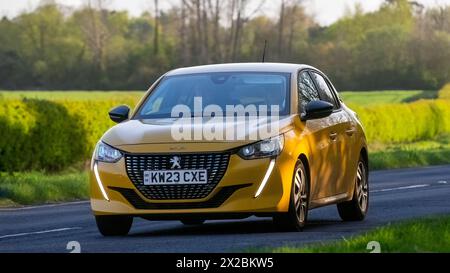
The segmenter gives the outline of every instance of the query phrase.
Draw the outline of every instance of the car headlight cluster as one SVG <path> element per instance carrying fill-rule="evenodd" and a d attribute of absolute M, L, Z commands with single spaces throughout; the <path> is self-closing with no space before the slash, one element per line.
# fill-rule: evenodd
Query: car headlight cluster
<path fill-rule="evenodd" d="M 284 135 L 280 135 L 275 137 L 255 143 L 244 147 L 240 149 L 239 154 L 242 158 L 247 159 L 255 159 L 278 156 L 282 152 L 284 145 Z"/>
<path fill-rule="evenodd" d="M 95 160 L 98 161 L 110 163 L 114 163 L 118 161 L 123 157 L 122 153 L 118 150 L 100 141 L 100 143 L 99 141 L 95 150 L 94 157 Z"/>

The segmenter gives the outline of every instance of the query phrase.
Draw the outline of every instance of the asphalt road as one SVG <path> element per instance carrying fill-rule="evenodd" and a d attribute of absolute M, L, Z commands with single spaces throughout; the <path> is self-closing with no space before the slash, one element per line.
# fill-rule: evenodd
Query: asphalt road
<path fill-rule="evenodd" d="M 70 241 L 78 241 L 83 252 L 239 252 L 246 248 L 289 245 L 301 245 L 312 242 L 337 239 L 359 233 L 393 221 L 431 215 L 450 214 L 450 166 L 439 166 L 417 169 L 408 169 L 372 172 L 370 177 L 371 197 L 368 217 L 364 222 L 352 223 L 345 223 L 340 220 L 335 206 L 317 209 L 310 212 L 309 224 L 303 233 L 278 231 L 273 225 L 270 218 L 254 218 L 232 221 L 211 221 L 199 227 L 187 227 L 176 221 L 150 222 L 136 218 L 129 236 L 120 238 L 104 238 L 97 232 L 94 220 L 90 213 L 89 203 L 85 202 L 16 209 L 0 209 L 0 252 L 69 252 L 66 248 Z"/>

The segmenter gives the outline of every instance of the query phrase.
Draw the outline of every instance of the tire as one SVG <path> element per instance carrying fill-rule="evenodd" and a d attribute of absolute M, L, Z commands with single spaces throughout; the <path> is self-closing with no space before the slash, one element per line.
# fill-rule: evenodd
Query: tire
<path fill-rule="evenodd" d="M 369 183 L 368 178 L 369 176 L 368 165 L 362 156 L 361 157 L 358 163 L 356 179 L 355 180 L 355 187 L 352 200 L 345 202 L 337 204 L 338 211 L 340 216 L 343 221 L 360 221 L 364 220 L 367 214 L 368 209 L 369 205 Z"/>
<path fill-rule="evenodd" d="M 124 236 L 128 234 L 132 225 L 133 217 L 127 216 L 95 216 L 97 226 L 99 231 L 102 235 L 106 237 L 113 236 Z"/>
<path fill-rule="evenodd" d="M 295 167 L 293 177 L 290 200 L 289 207 L 289 211 L 286 213 L 277 215 L 273 217 L 274 224 L 284 230 L 295 231 L 302 231 L 306 225 L 307 221 L 309 204 L 309 178 L 304 165 L 302 161 L 298 160 Z"/>
<path fill-rule="evenodd" d="M 192 219 L 188 220 L 186 219 L 180 220 L 184 225 L 191 226 L 201 225 L 206 221 L 204 220 L 196 220 Z"/>

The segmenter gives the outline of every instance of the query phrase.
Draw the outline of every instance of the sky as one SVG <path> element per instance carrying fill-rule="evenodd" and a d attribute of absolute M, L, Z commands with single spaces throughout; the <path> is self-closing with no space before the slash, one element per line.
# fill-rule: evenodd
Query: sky
<path fill-rule="evenodd" d="M 384 0 L 305 0 L 305 5 L 308 13 L 314 16 L 321 25 L 328 25 L 338 20 L 350 8 L 354 7 L 356 3 L 360 3 L 365 11 L 367 12 L 376 10 Z M 0 0 L 0 16 L 7 16 L 11 18 L 23 11 L 31 11 L 38 5 L 41 0 Z M 112 9 L 121 10 L 128 10 L 131 15 L 136 16 L 140 15 L 145 10 L 149 10 L 152 6 L 153 0 L 107 0 L 111 3 L 109 5 Z M 267 0 L 262 12 L 270 16 L 277 8 L 279 1 L 270 0 Z M 450 5 L 450 0 L 415 0 L 426 6 L 443 5 Z M 56 0 L 58 3 L 70 6 L 77 7 L 86 2 L 86 0 Z M 167 8 L 177 2 L 177 0 L 160 0 L 162 8 Z"/>

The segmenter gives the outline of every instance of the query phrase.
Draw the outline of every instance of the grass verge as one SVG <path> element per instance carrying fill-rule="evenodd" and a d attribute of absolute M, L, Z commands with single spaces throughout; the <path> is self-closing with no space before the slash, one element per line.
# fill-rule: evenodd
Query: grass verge
<path fill-rule="evenodd" d="M 88 176 L 86 172 L 80 172 L 57 174 L 48 174 L 37 172 L 28 173 L 0 174 L 0 206 L 28 205 L 50 203 L 72 201 L 80 200 L 88 198 Z"/>
<path fill-rule="evenodd" d="M 373 144 L 369 147 L 370 165 L 371 169 L 376 170 L 416 167 L 450 164 L 450 135 L 444 135 L 446 136 L 441 136 L 434 140 L 421 141 L 403 144 Z"/>
<path fill-rule="evenodd" d="M 404 90 L 406 91 L 398 90 L 387 90 L 385 91 L 364 91 L 340 92 L 340 95 L 346 104 L 355 104 L 359 106 L 368 106 L 381 104 L 404 103 L 408 103 L 422 99 L 434 99 L 438 97 L 438 91 Z"/>
<path fill-rule="evenodd" d="M 334 242 L 314 244 L 304 247 L 287 247 L 263 249 L 263 252 L 290 253 L 364 253 L 371 252 L 367 248 L 369 242 L 375 241 L 379 243 L 381 248 L 381 253 L 422 253 L 426 252 L 445 253 L 450 253 L 450 216 L 436 217 L 410 220 L 381 227 L 362 235 L 354 236 L 350 238 Z M 261 249 L 255 251 L 261 251 Z"/>

